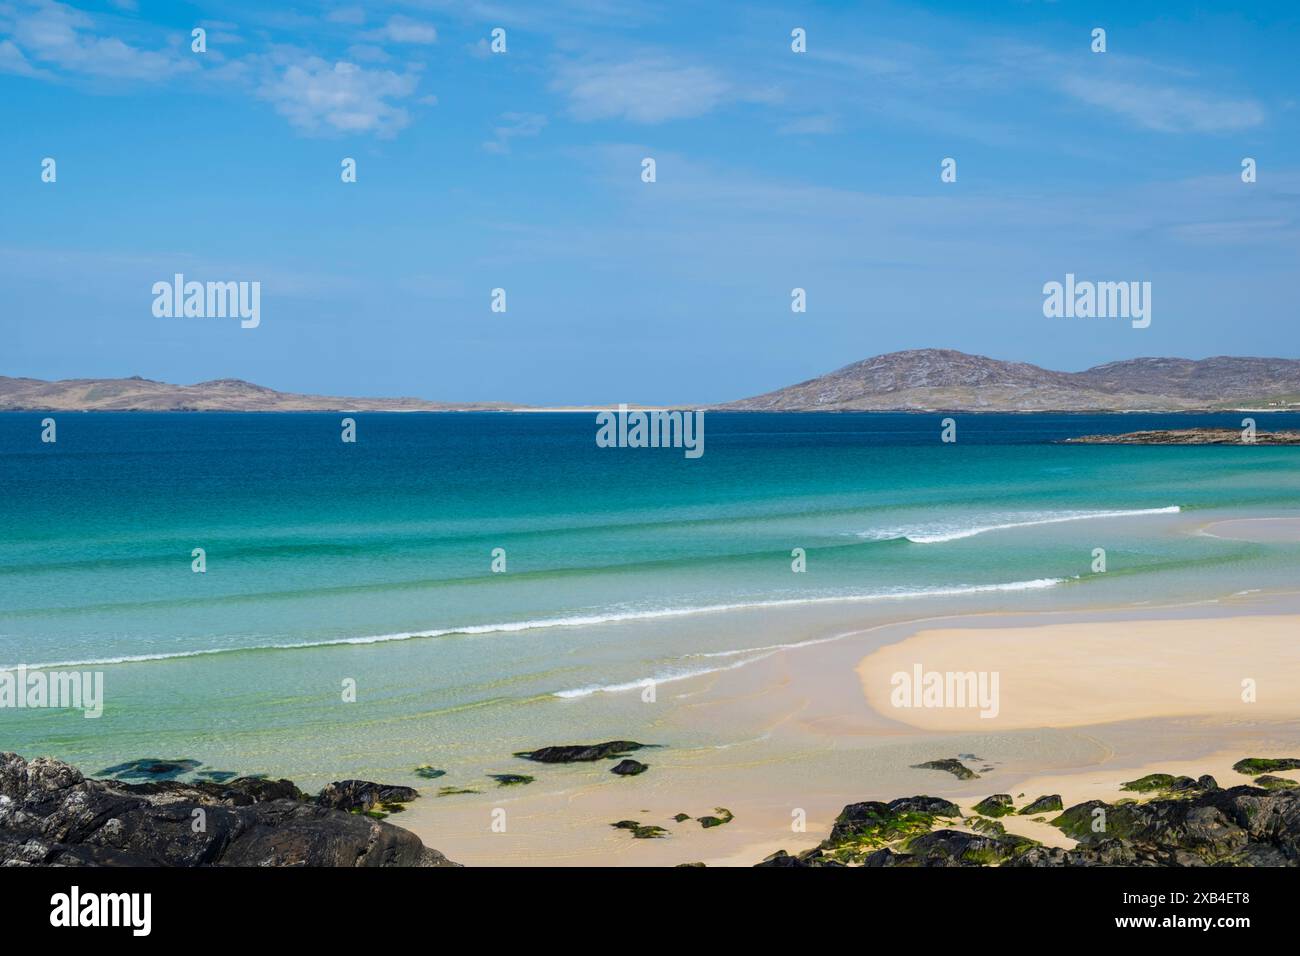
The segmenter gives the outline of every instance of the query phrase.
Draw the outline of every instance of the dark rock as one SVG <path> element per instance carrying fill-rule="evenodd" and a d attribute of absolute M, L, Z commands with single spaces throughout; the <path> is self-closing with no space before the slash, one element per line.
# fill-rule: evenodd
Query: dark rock
<path fill-rule="evenodd" d="M 893 862 L 892 865 L 931 867 L 1000 865 L 1037 844 L 1031 840 L 1010 834 L 986 835 L 943 829 L 920 835 L 910 840 L 906 847 L 911 860 Z"/>
<path fill-rule="evenodd" d="M 432 767 L 431 765 L 423 765 L 414 769 L 415 775 L 424 779 L 436 779 L 446 775 L 446 771 Z"/>
<path fill-rule="evenodd" d="M 951 773 L 960 780 L 973 779 L 979 776 L 955 758 L 947 758 L 938 760 L 930 761 L 916 765 L 912 765 L 914 769 L 930 769 L 939 770 Z"/>
<path fill-rule="evenodd" d="M 1216 779 L 1212 776 L 1207 774 L 1197 778 L 1197 788 L 1204 790 L 1214 790 L 1221 789 Z"/>
<path fill-rule="evenodd" d="M 1268 790 L 1277 789 L 1293 788 L 1300 785 L 1293 779 L 1279 777 L 1265 774 L 1260 776 L 1254 780 L 1255 785 Z"/>
<path fill-rule="evenodd" d="M 345 780 L 328 784 L 316 798 L 316 803 L 323 807 L 354 812 L 367 812 L 380 804 L 400 804 L 418 799 L 419 793 L 411 787 L 381 784 L 360 780 Z"/>
<path fill-rule="evenodd" d="M 1019 811 L 1019 815 L 1029 815 L 1043 813 L 1050 811 L 1059 811 L 1063 809 L 1063 804 L 1060 795 L 1044 795 L 1033 801 Z"/>
<path fill-rule="evenodd" d="M 87 779 L 72 766 L 46 757 L 27 761 L 13 753 L 0 753 L 0 865 L 227 866 L 455 866 L 441 854 L 425 847 L 414 834 L 390 825 L 285 795 L 299 792 L 290 782 L 235 780 L 223 785 L 205 780 L 192 786 L 171 781 L 132 785 L 112 780 Z M 194 821 L 203 820 L 202 832 L 194 832 Z"/>
<path fill-rule="evenodd" d="M 624 757 L 627 753 L 651 746 L 631 741 L 610 741 L 598 744 L 549 746 L 530 752 L 515 752 L 514 756 L 539 762 L 548 763 L 590 762 L 602 759 Z"/>
<path fill-rule="evenodd" d="M 615 766 L 611 768 L 610 772 L 622 776 L 631 776 L 640 774 L 644 772 L 648 769 L 647 765 L 631 758 L 623 760 Z"/>
<path fill-rule="evenodd" d="M 977 813 L 990 817 L 999 817 L 1015 813 L 1012 797 L 1008 794 L 994 794 L 975 804 L 973 808 Z"/>
<path fill-rule="evenodd" d="M 683 822 L 692 819 L 688 814 L 682 813 L 678 813 L 673 817 L 674 821 L 679 822 Z"/>

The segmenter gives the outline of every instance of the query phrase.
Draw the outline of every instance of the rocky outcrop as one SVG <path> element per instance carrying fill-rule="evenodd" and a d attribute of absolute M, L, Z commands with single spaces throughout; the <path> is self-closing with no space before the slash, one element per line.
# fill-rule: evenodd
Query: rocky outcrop
<path fill-rule="evenodd" d="M 1250 441 L 1244 440 L 1241 429 L 1203 428 L 1152 430 L 1118 434 L 1087 435 L 1065 439 L 1063 443 L 1088 444 L 1186 445 L 1300 445 L 1300 431 L 1256 432 Z"/>
<path fill-rule="evenodd" d="M 927 797 L 908 798 L 887 804 L 873 802 L 846 806 L 826 840 L 815 849 L 793 856 L 783 851 L 768 857 L 759 866 L 801 867 L 846 865 L 935 867 L 970 866 L 1059 867 L 1070 866 L 1300 866 L 1300 787 L 1265 789 L 1247 786 L 1224 789 L 1203 786 L 1204 776 L 1178 797 L 1162 797 L 1145 803 L 1089 801 L 1068 808 L 1051 822 L 1079 843 L 1074 848 L 1045 847 L 1028 838 L 1011 833 L 992 820 L 976 834 L 954 829 L 933 829 L 937 817 L 959 815 L 956 806 Z"/>
<path fill-rule="evenodd" d="M 137 784 L 85 778 L 75 767 L 50 758 L 25 759 L 13 753 L 0 753 L 0 865 L 198 866 L 456 866 L 437 851 L 425 847 L 413 833 L 366 817 L 308 801 L 291 781 L 237 778 L 225 783 L 162 781 Z M 381 786 L 360 781 L 344 781 L 383 790 Z"/>

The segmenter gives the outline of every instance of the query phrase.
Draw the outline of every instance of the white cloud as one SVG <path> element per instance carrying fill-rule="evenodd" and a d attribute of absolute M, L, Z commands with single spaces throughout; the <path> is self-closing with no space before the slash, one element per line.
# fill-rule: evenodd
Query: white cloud
<path fill-rule="evenodd" d="M 437 39 L 437 32 L 434 26 L 400 15 L 392 17 L 381 27 L 366 34 L 364 38 L 374 41 L 385 41 L 403 44 L 434 44 Z"/>
<path fill-rule="evenodd" d="M 510 142 L 513 138 L 537 136 L 546 125 L 548 119 L 542 114 L 508 112 L 501 115 L 502 124 L 494 129 L 494 139 L 483 143 L 483 147 L 486 151 L 500 154 L 509 152 Z"/>
<path fill-rule="evenodd" d="M 413 73 L 399 74 L 389 70 L 367 69 L 349 62 L 331 62 L 315 56 L 308 56 L 276 67 L 259 85 L 258 95 L 271 102 L 277 111 L 296 127 L 308 133 L 346 133 L 371 132 L 388 137 L 409 124 L 409 113 L 397 102 L 413 95 L 420 79 Z"/>
<path fill-rule="evenodd" d="M 736 86 L 712 68 L 679 64 L 663 57 L 646 58 L 617 62 L 566 62 L 558 68 L 552 88 L 568 96 L 570 114 L 580 120 L 624 119 L 637 123 L 650 124 L 705 115 L 727 102 L 742 101 L 772 101 L 771 93 L 748 91 Z"/>
<path fill-rule="evenodd" d="M 0 57 L 0 62 L 12 72 L 24 72 L 24 63 L 29 71 L 33 63 L 62 69 L 72 73 L 115 79 L 138 80 L 162 80 L 178 72 L 196 69 L 196 65 L 172 50 L 152 51 L 130 45 L 118 37 L 96 35 L 94 18 L 78 10 L 54 0 L 40 0 L 20 10 L 5 10 L 13 18 L 7 24 L 11 36 L 6 42 L 9 46 Z"/>
<path fill-rule="evenodd" d="M 1129 81 L 1084 78 L 1075 75 L 1064 77 L 1060 87 L 1069 95 L 1087 104 L 1112 111 L 1143 127 L 1163 132 L 1221 132 L 1247 129 L 1261 124 L 1265 118 L 1264 110 L 1256 101 L 1249 99 L 1233 99 L 1170 86 L 1151 86 Z"/>
<path fill-rule="evenodd" d="M 365 14 L 364 9 L 358 6 L 338 8 L 329 12 L 326 16 L 328 22 L 352 25 L 358 25 L 364 22 Z"/>
<path fill-rule="evenodd" d="M 39 70 L 30 63 L 19 48 L 10 40 L 2 40 L 0 44 L 0 72 L 29 77 L 45 77 L 49 76 L 43 71 Z"/>

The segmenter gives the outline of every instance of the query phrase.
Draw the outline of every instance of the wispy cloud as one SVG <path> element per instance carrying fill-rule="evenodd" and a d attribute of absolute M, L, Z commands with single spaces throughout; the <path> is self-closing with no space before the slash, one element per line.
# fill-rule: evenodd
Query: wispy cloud
<path fill-rule="evenodd" d="M 389 18 L 383 26 L 367 33 L 364 38 L 373 41 L 385 41 L 402 44 L 434 44 L 438 38 L 435 26 L 398 15 Z"/>
<path fill-rule="evenodd" d="M 551 87 L 568 98 L 570 115 L 581 121 L 620 119 L 643 124 L 653 124 L 705 115 L 729 102 L 760 101 L 769 102 L 776 98 L 772 92 L 745 88 L 730 81 L 714 68 L 683 64 L 664 57 L 642 57 L 624 61 L 570 61 L 559 64 Z"/>
<path fill-rule="evenodd" d="M 1265 121 L 1264 108 L 1254 100 L 1225 97 L 1185 87 L 1146 84 L 1135 81 L 1091 78 L 1071 75 L 1063 78 L 1059 86 L 1067 94 L 1089 105 L 1111 111 L 1144 128 L 1162 132 L 1195 132 L 1208 133 L 1227 132 L 1251 128 Z"/>
<path fill-rule="evenodd" d="M 494 138 L 483 143 L 483 148 L 488 152 L 503 154 L 509 152 L 511 140 L 522 137 L 530 137 L 538 135 L 548 122 L 545 115 L 530 113 L 508 112 L 499 117 L 503 123 L 494 129 Z"/>

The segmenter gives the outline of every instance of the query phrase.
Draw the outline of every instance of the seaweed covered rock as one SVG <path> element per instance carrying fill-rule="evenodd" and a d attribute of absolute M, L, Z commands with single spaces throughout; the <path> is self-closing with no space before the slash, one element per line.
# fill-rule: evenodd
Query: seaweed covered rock
<path fill-rule="evenodd" d="M 1174 792 L 1194 790 L 1199 788 L 1198 781 L 1188 776 L 1177 776 L 1161 773 L 1154 773 L 1122 784 L 1121 789 L 1126 791 L 1143 793 L 1154 792 Z"/>
<path fill-rule="evenodd" d="M 1053 794 L 1039 797 L 1017 812 L 1021 815 L 1032 815 L 1063 810 L 1063 803 L 1059 794 Z"/>
<path fill-rule="evenodd" d="M 729 809 L 721 807 L 716 807 L 715 812 L 717 816 L 710 815 L 702 816 L 697 819 L 703 829 L 707 829 L 723 825 L 730 822 L 734 819 L 734 815 Z"/>
<path fill-rule="evenodd" d="M 956 805 L 932 797 L 912 797 L 890 803 L 868 802 L 845 806 L 828 837 L 815 849 L 793 856 L 783 852 L 771 855 L 759 865 L 790 867 L 853 865 L 878 867 L 995 866 L 1039 867 L 1092 866 L 1300 866 L 1300 787 L 1289 786 L 1273 789 L 1245 786 L 1222 789 L 1206 785 L 1207 778 L 1201 777 L 1194 788 L 1144 802 L 1128 800 L 1111 804 L 1096 799 L 1068 807 L 1050 822 L 1079 843 L 1073 848 L 1047 847 L 1008 831 L 1001 821 L 976 816 L 965 822 L 978 832 L 933 828 L 938 817 L 961 817 Z"/>
<path fill-rule="evenodd" d="M 1300 770 L 1300 758 L 1246 758 L 1233 764 L 1233 769 L 1239 773 L 1250 776 L 1281 771 Z"/>
<path fill-rule="evenodd" d="M 999 817 L 1014 814 L 1015 810 L 1012 797 L 1008 794 L 994 794 L 975 804 L 973 808 L 977 813 L 989 817 Z"/>
<path fill-rule="evenodd" d="M 929 831 L 939 817 L 960 818 L 961 812 L 957 805 L 944 799 L 925 796 L 915 796 L 895 800 L 889 803 L 869 801 L 846 806 L 837 817 L 830 834 L 818 849 L 841 862 L 861 862 L 865 855 L 888 844 Z"/>
<path fill-rule="evenodd" d="M 435 850 L 426 848 L 414 834 L 388 824 L 302 800 L 299 791 L 289 782 L 241 778 L 225 783 L 185 784 L 170 780 L 138 784 L 88 779 L 70 765 L 48 758 L 25 759 L 13 753 L 0 753 L 0 865 L 230 866 L 456 866 Z"/>

